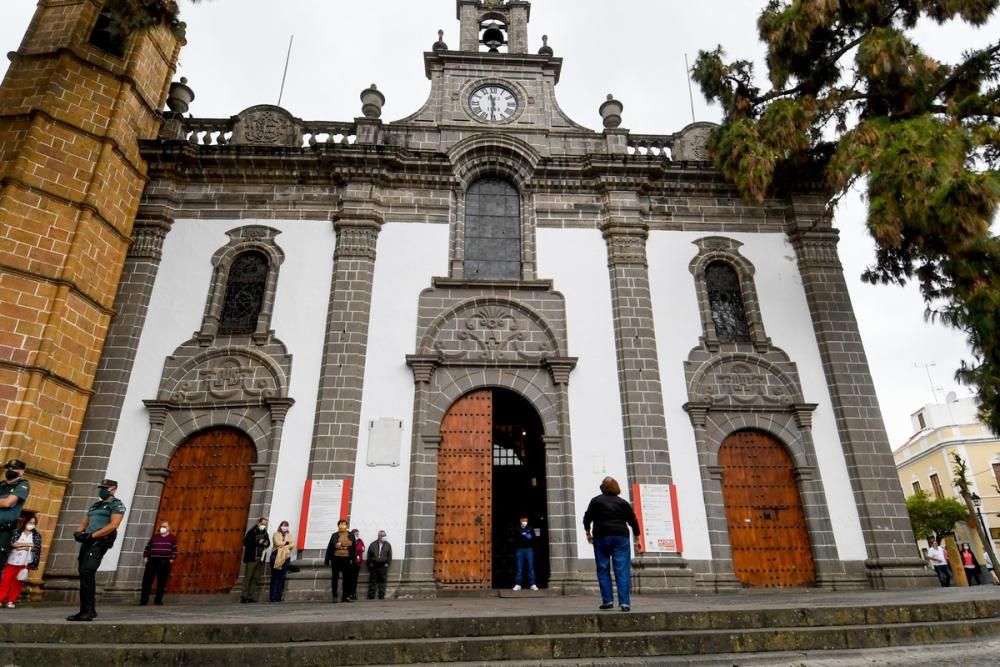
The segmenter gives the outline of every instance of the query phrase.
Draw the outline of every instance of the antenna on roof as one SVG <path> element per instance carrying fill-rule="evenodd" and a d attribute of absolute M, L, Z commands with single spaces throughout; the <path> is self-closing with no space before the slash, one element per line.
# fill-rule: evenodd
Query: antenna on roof
<path fill-rule="evenodd" d="M 689 96 L 691 115 L 692 123 L 696 122 L 691 81 L 691 72 L 686 51 L 684 55 L 685 65 L 685 71 L 689 92 Z"/>
<path fill-rule="evenodd" d="M 290 37 L 282 79 L 277 102 L 277 106 L 280 106 L 282 97 L 290 59 L 290 55 L 292 47 L 292 42 L 294 38 L 293 33 Z"/>

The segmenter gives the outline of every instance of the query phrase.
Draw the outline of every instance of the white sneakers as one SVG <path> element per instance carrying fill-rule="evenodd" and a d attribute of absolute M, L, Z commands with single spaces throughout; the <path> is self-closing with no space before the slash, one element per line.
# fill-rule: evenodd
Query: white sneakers
<path fill-rule="evenodd" d="M 515 585 L 513 588 L 513 591 L 519 591 L 523 588 L 519 585 Z"/>
<path fill-rule="evenodd" d="M 522 587 L 519 585 L 515 585 L 512 590 L 516 592 L 522 590 Z M 533 591 L 537 591 L 539 590 L 537 586 L 538 585 L 531 585 L 529 589 Z"/>

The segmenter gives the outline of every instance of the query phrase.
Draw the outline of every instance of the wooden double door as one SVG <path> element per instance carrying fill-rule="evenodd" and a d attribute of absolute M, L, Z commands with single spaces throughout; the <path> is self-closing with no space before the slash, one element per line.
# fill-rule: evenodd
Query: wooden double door
<path fill-rule="evenodd" d="M 755 587 L 784 587 L 810 585 L 815 581 L 815 568 L 808 530 L 791 457 L 785 448 L 771 436 L 758 431 L 740 431 L 725 439 L 719 453 L 719 462 L 722 468 L 722 489 L 735 575 L 743 584 Z"/>
<path fill-rule="evenodd" d="M 168 466 L 170 473 L 164 486 L 154 531 L 158 531 L 161 522 L 167 521 L 178 541 L 178 557 L 173 565 L 167 589 L 167 593 L 182 594 L 228 593 L 238 580 L 242 560 L 242 542 L 246 529 L 253 488 L 252 464 L 256 462 L 256 449 L 248 436 L 234 429 L 217 428 L 200 432 L 187 440 L 177 449 Z"/>
<path fill-rule="evenodd" d="M 457 400 L 442 419 L 438 458 L 434 559 L 434 579 L 443 589 L 480 590 L 513 584 L 513 534 L 520 514 L 526 514 L 536 530 L 535 571 L 538 585 L 545 586 L 549 574 L 547 531 L 546 491 L 541 422 L 534 408 L 520 396 L 502 389 L 485 389 L 472 392 Z"/>

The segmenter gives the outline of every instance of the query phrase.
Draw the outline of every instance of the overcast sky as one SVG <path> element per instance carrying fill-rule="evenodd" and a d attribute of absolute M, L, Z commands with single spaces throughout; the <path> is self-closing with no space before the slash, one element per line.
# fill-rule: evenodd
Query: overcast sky
<path fill-rule="evenodd" d="M 200 117 L 229 117 L 252 105 L 277 102 L 290 35 L 295 37 L 281 106 L 303 119 L 347 121 L 361 115 L 358 93 L 374 81 L 386 96 L 383 121 L 403 118 L 422 106 L 431 88 L 424 74 L 422 55 L 436 41 L 438 28 L 451 48 L 459 48 L 455 0 L 207 0 L 197 5 L 181 0 L 182 14 L 188 25 L 188 44 L 181 53 L 178 75 L 186 77 L 197 95 L 190 112 Z M 528 37 L 532 52 L 541 46 L 542 34 L 565 64 L 557 91 L 560 107 L 579 124 L 600 129 L 598 106 L 610 92 L 624 104 L 623 127 L 639 133 L 672 133 L 692 121 L 684 54 L 692 63 L 698 51 L 722 44 L 731 57 L 760 60 L 764 51 L 756 38 L 755 20 L 765 0 L 534 0 Z M 864 204 L 857 195 L 842 203 L 835 220 L 842 234 L 841 253 L 892 446 L 899 447 L 912 433 L 909 414 L 952 391 L 963 397 L 971 392 L 954 381 L 953 371 L 968 353 L 962 336 L 940 325 L 924 323 L 924 306 L 916 289 L 864 285 L 858 277 L 873 258 L 873 244 L 864 231 Z M 915 36 L 932 56 L 948 60 L 1000 33 L 1000 19 L 977 31 L 961 25 L 919 27 Z M 16 50 L 36 5 L 35 0 L 3 0 L 0 16 L 0 49 Z M 695 119 L 718 121 L 720 110 L 708 106 L 694 89 Z"/>

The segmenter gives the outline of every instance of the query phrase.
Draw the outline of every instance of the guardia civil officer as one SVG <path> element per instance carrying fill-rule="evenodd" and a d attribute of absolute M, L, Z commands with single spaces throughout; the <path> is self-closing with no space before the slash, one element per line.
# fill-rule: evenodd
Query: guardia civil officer
<path fill-rule="evenodd" d="M 90 507 L 74 537 L 81 545 L 78 560 L 78 569 L 80 581 L 80 613 L 67 617 L 68 621 L 91 621 L 97 616 L 96 607 L 96 573 L 106 552 L 113 545 L 117 535 L 117 530 L 126 513 L 125 505 L 115 497 L 118 483 L 111 479 L 103 479 L 99 485 L 99 500 Z"/>
<path fill-rule="evenodd" d="M 10 550 L 11 538 L 30 490 L 29 482 L 25 478 L 26 466 L 24 462 L 18 459 L 10 459 L 4 466 L 5 470 L 3 480 L 0 480 L 0 570 L 6 564 Z"/>

